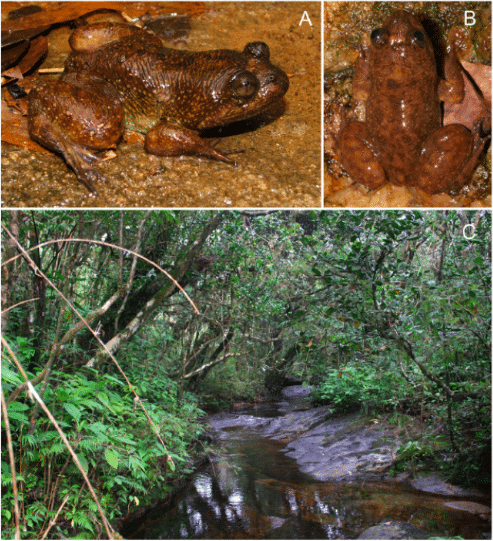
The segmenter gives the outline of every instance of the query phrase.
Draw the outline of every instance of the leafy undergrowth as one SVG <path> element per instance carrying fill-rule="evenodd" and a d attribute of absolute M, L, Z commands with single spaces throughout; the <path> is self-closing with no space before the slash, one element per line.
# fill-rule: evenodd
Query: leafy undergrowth
<path fill-rule="evenodd" d="M 224 410 L 232 406 L 234 402 L 249 402 L 253 403 L 257 400 L 264 398 L 265 392 L 263 385 L 262 373 L 254 375 L 241 373 L 237 368 L 235 362 L 226 362 L 221 371 L 214 372 L 212 376 L 208 375 L 197 391 L 200 398 L 200 407 L 208 412 L 213 413 Z"/>
<path fill-rule="evenodd" d="M 328 370 L 328 375 L 312 395 L 316 402 L 330 405 L 333 413 L 351 412 L 359 409 L 365 416 L 378 416 L 401 428 L 400 440 L 404 442 L 396 453 L 396 461 L 390 473 L 422 471 L 437 472 L 448 481 L 466 487 L 486 487 L 491 484 L 491 445 L 490 422 L 491 408 L 487 392 L 474 399 L 467 397 L 461 400 L 448 400 L 431 384 L 413 387 L 397 373 L 379 370 L 370 364 L 363 366 L 349 362 L 343 369 Z"/>
<path fill-rule="evenodd" d="M 67 376 L 62 373 L 54 373 L 51 380 L 57 383 L 45 391 L 44 400 L 68 438 L 86 472 L 110 523 L 139 505 L 144 505 L 154 496 L 163 497 L 172 490 L 174 480 L 191 471 L 192 446 L 204 429 L 199 420 L 204 414 L 197 406 L 195 397 L 187 392 L 181 401 L 177 399 L 176 383 L 166 378 L 155 378 L 151 387 L 142 386 L 137 391 L 166 445 L 173 462 L 167 460 L 167 454 L 151 429 L 148 421 L 128 387 L 118 377 L 92 372 Z M 26 399 L 8 403 L 10 427 L 12 433 L 21 511 L 21 527 L 23 538 L 40 539 L 50 528 L 50 521 L 56 518 L 47 537 L 79 539 L 105 536 L 100 515 L 83 479 L 57 432 L 42 413 L 36 422 L 36 430 L 30 429 L 31 403 Z M 6 448 L 1 461 L 2 485 L 2 538 L 13 538 L 15 530 L 13 509 L 14 505 L 11 471 Z M 4 387 L 13 387 L 14 381 L 7 382 L 4 376 Z"/>

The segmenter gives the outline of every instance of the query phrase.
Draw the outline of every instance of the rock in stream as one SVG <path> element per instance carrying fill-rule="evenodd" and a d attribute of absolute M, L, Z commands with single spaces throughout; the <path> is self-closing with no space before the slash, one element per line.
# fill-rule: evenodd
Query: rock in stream
<path fill-rule="evenodd" d="M 350 481 L 358 479 L 379 480 L 394 461 L 396 451 L 401 444 L 395 429 L 385 426 L 378 421 L 366 418 L 362 419 L 358 413 L 336 416 L 331 414 L 329 406 L 313 408 L 306 404 L 301 406 L 299 401 L 310 393 L 307 387 L 296 386 L 284 390 L 284 394 L 293 408 L 293 398 L 298 409 L 279 417 L 257 417 L 249 414 L 243 415 L 219 414 L 211 417 L 209 421 L 215 430 L 224 431 L 238 427 L 249 428 L 267 437 L 286 443 L 285 453 L 297 461 L 302 472 L 310 475 L 318 481 Z M 279 411 L 286 411 L 286 403 L 279 403 Z"/>

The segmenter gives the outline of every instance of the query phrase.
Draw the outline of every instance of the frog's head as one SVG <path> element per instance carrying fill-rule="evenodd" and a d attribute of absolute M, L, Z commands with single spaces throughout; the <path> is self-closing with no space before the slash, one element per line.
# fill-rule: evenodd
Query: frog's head
<path fill-rule="evenodd" d="M 210 107 L 210 114 L 204 116 L 196 128 L 201 129 L 208 128 L 250 118 L 268 110 L 284 96 L 289 86 L 289 79 L 285 72 L 270 63 L 270 53 L 269 48 L 264 42 L 253 42 L 247 44 L 242 53 L 229 50 L 212 51 L 214 67 L 203 80 L 202 87 L 204 98 L 207 94 L 207 100 Z"/>
<path fill-rule="evenodd" d="M 396 63 L 400 69 L 395 73 L 395 77 L 407 77 L 409 72 L 419 78 L 420 66 L 435 63 L 432 43 L 423 26 L 415 16 L 405 10 L 397 10 L 384 23 L 382 27 L 374 30 L 371 34 L 371 59 L 380 66 L 386 66 L 391 70 Z M 404 69 L 408 65 L 408 70 Z"/>

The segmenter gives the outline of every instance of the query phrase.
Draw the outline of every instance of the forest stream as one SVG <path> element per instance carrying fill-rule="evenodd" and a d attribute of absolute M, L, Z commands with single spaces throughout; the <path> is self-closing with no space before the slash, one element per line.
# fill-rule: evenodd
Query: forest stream
<path fill-rule="evenodd" d="M 356 539 L 366 529 L 388 520 L 399 521 L 431 536 L 449 538 L 460 536 L 465 539 L 490 539 L 490 522 L 475 514 L 444 505 L 460 498 L 427 493 L 412 487 L 409 483 L 386 481 L 327 482 L 315 480 L 312 476 L 302 472 L 296 460 L 286 454 L 286 443 L 267 437 L 260 427 L 300 408 L 300 397 L 287 403 L 262 404 L 242 410 L 238 413 L 223 413 L 210 417 L 210 422 L 215 429 L 218 437 L 214 450 L 217 454 L 212 463 L 198 470 L 172 506 L 164 509 L 157 506 L 120 533 L 126 538 L 157 539 Z M 468 497 L 471 506 L 489 504 L 486 498 Z"/>

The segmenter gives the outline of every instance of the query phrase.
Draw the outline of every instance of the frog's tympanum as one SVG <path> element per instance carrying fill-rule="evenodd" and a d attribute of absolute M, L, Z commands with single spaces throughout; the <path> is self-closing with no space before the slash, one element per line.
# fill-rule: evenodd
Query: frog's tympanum
<path fill-rule="evenodd" d="M 125 128 L 145 133 L 145 148 L 148 153 L 165 156 L 194 155 L 235 163 L 222 153 L 208 145 L 199 135 L 200 130 L 216 127 L 255 116 L 270 109 L 288 90 L 289 82 L 286 73 L 269 63 L 269 47 L 263 42 L 248 43 L 242 52 L 227 50 L 188 52 L 165 48 L 158 37 L 145 30 L 122 24 L 101 23 L 79 28 L 70 37 L 72 52 L 66 63 L 64 72 L 60 79 L 42 84 L 30 92 L 28 121 L 30 136 L 45 147 L 62 154 L 77 176 L 91 191 L 95 191 L 95 181 L 101 177 L 92 166 L 97 160 L 95 152 L 115 147 Z"/>
<path fill-rule="evenodd" d="M 459 124 L 442 125 L 441 101 L 460 103 L 464 96 L 464 86 L 460 65 L 452 48 L 447 48 L 444 60 L 444 80 L 438 76 L 433 47 L 423 27 L 414 16 L 405 11 L 396 11 L 381 27 L 371 32 L 371 49 L 361 52 L 353 79 L 353 98 L 366 101 L 366 122 L 344 122 L 338 140 L 338 154 L 345 169 L 356 181 L 373 190 L 388 182 L 400 186 L 418 186 L 429 194 L 459 188 L 470 179 L 484 146 L 485 139 L 481 134 L 480 122 L 476 122 L 472 131 Z"/>

